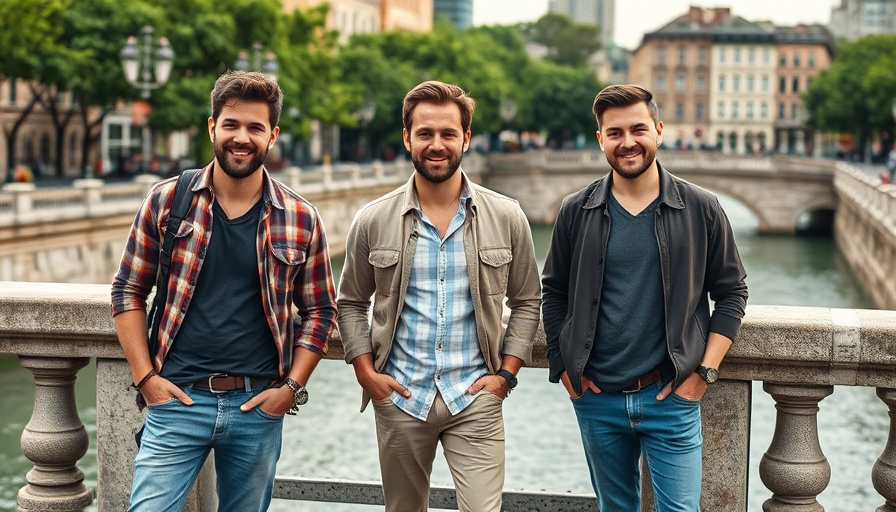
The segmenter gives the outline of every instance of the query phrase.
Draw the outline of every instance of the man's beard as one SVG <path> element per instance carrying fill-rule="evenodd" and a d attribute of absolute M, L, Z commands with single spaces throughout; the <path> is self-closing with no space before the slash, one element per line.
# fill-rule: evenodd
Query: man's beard
<path fill-rule="evenodd" d="M 236 144 L 219 145 L 215 138 L 213 141 L 215 157 L 222 170 L 230 177 L 236 179 L 244 179 L 255 173 L 263 164 L 267 156 L 268 152 L 267 148 L 260 150 L 252 144 L 244 146 Z M 242 164 L 237 164 L 228 160 L 229 150 L 233 149 L 241 149 L 249 151 L 248 159 Z"/>
<path fill-rule="evenodd" d="M 428 181 L 434 183 L 441 183 L 446 181 L 454 175 L 459 168 L 461 163 L 463 154 L 454 155 L 450 155 L 447 161 L 443 165 L 445 166 L 444 170 L 438 170 L 432 169 L 433 165 L 427 161 L 424 155 L 416 154 L 411 151 L 413 165 L 417 171 Z"/>
<path fill-rule="evenodd" d="M 641 145 L 641 150 L 640 155 L 642 159 L 641 163 L 637 165 L 629 165 L 626 168 L 622 162 L 623 158 L 615 155 L 606 154 L 609 165 L 623 178 L 630 179 L 636 179 L 647 171 L 655 161 L 656 154 L 655 150 L 651 151 Z"/>

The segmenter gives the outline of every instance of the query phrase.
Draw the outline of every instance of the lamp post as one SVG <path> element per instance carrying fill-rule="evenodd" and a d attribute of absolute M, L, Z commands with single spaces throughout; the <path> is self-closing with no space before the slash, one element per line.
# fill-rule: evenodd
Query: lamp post
<path fill-rule="evenodd" d="M 141 31 L 142 40 L 138 40 L 136 36 L 130 36 L 120 54 L 125 76 L 130 84 L 141 90 L 141 99 L 148 100 L 152 90 L 164 85 L 169 79 L 173 64 L 174 55 L 167 38 L 158 38 L 157 47 L 153 53 L 154 46 L 153 35 L 154 29 L 150 26 L 145 26 Z M 146 170 L 151 151 L 150 146 L 151 142 L 148 126 L 144 123 L 142 136 L 143 170 Z"/>
<path fill-rule="evenodd" d="M 261 42 L 253 42 L 252 49 L 251 59 L 248 51 L 242 50 L 238 53 L 238 57 L 234 64 L 235 69 L 242 71 L 259 71 L 266 75 L 269 79 L 276 81 L 279 68 L 279 64 L 276 56 L 271 50 L 265 51 Z"/>
<path fill-rule="evenodd" d="M 376 104 L 372 97 L 366 96 L 364 101 L 357 111 L 353 114 L 360 127 L 360 137 L 359 141 L 360 147 L 360 153 L 359 157 L 361 161 L 364 161 L 366 154 L 366 128 L 375 116 L 376 110 Z"/>
<path fill-rule="evenodd" d="M 501 101 L 499 108 L 499 113 L 500 117 L 504 120 L 505 124 L 505 129 L 509 129 L 509 124 L 514 118 L 517 112 L 517 105 L 514 100 L 509 99 L 505 99 Z"/>

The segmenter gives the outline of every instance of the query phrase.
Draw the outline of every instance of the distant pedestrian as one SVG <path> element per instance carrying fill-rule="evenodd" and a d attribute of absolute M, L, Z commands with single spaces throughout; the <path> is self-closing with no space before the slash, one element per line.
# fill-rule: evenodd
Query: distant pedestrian
<path fill-rule="evenodd" d="M 889 179 L 889 183 L 894 183 L 894 178 L 896 178 L 896 142 L 894 142 L 892 148 L 888 154 L 887 158 L 886 165 L 888 171 Z"/>

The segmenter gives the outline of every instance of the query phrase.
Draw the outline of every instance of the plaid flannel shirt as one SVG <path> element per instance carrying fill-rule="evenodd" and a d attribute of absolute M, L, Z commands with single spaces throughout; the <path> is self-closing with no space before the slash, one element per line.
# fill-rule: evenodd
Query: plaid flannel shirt
<path fill-rule="evenodd" d="M 293 349 L 300 346 L 326 354 L 328 340 L 335 324 L 336 308 L 334 283 L 323 225 L 318 213 L 310 203 L 287 187 L 275 180 L 263 168 L 263 209 L 257 237 L 258 268 L 263 306 L 278 350 L 280 375 L 284 378 L 290 367 Z M 181 325 L 194 291 L 212 232 L 211 204 L 215 200 L 211 184 L 212 168 L 210 164 L 196 175 L 190 185 L 194 195 L 191 207 L 180 227 L 172 252 L 167 301 L 161 318 L 158 351 L 151 355 L 155 369 L 160 369 Z M 152 188 L 135 218 L 112 289 L 112 316 L 130 310 L 146 310 L 148 296 L 156 283 L 161 243 L 163 239 L 177 178 L 172 178 L 159 183 Z M 293 304 L 297 310 L 299 324 L 294 323 Z"/>

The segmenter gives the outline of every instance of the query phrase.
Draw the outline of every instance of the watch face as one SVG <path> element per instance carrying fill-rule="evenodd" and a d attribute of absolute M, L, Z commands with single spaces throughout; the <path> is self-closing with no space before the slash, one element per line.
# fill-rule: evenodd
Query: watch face
<path fill-rule="evenodd" d="M 305 405 L 308 401 L 308 391 L 303 387 L 299 391 L 294 392 L 294 402 L 296 406 Z"/>
<path fill-rule="evenodd" d="M 719 376 L 718 370 L 713 368 L 706 368 L 704 378 L 707 383 L 713 383 L 717 381 Z"/>

